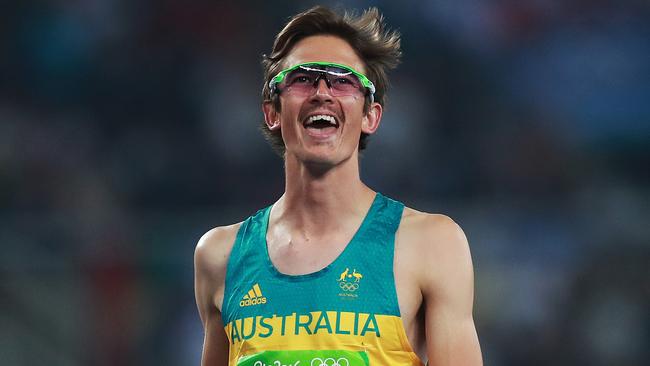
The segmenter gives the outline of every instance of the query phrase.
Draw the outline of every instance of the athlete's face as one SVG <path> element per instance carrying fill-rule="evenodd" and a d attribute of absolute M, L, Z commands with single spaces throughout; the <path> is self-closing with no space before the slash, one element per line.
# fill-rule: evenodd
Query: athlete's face
<path fill-rule="evenodd" d="M 381 119 L 382 107 L 377 103 L 372 103 L 367 113 L 363 112 L 365 99 L 364 90 L 355 95 L 333 96 L 325 80 L 321 78 L 309 94 L 286 92 L 280 92 L 280 111 L 276 110 L 270 102 L 263 106 L 267 126 L 271 129 L 280 129 L 286 148 L 287 158 L 294 157 L 301 162 L 335 165 L 357 156 L 358 142 L 362 131 L 370 135 L 375 132 Z M 345 65 L 365 74 L 366 70 L 363 63 L 349 44 L 340 38 L 328 35 L 309 36 L 298 42 L 286 57 L 282 69 L 306 62 L 330 62 Z M 314 116 L 329 116 L 324 119 L 313 123 Z"/>

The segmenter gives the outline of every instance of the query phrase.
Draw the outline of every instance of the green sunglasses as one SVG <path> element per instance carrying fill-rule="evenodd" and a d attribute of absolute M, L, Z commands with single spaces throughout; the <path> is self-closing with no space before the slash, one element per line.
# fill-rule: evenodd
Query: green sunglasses
<path fill-rule="evenodd" d="M 374 101 L 375 86 L 366 76 L 345 65 L 328 62 L 308 62 L 299 64 L 283 70 L 270 80 L 269 87 L 272 93 L 279 93 L 283 91 L 298 95 L 309 95 L 317 86 L 319 80 L 324 78 L 333 96 L 345 96 L 356 95 L 360 92 L 363 93 L 366 89 L 370 97 L 370 102 Z"/>

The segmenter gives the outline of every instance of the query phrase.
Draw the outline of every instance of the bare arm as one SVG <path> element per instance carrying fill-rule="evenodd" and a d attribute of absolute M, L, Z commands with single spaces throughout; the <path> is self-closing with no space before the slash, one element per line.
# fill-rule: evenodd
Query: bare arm
<path fill-rule="evenodd" d="M 472 314 L 474 290 L 473 285 L 473 268 L 467 240 L 461 228 L 445 216 L 435 215 L 426 223 L 424 240 L 428 241 L 426 255 L 423 280 L 421 287 L 424 300 L 427 354 L 430 366 L 481 366 L 483 361 Z"/>
<path fill-rule="evenodd" d="M 225 281 L 226 268 L 229 255 L 236 236 L 238 225 L 213 229 L 202 237 L 196 248 L 194 260 L 195 266 L 195 295 L 199 314 L 205 331 L 201 366 L 227 366 L 229 346 L 227 336 L 222 322 L 221 311 Z"/>

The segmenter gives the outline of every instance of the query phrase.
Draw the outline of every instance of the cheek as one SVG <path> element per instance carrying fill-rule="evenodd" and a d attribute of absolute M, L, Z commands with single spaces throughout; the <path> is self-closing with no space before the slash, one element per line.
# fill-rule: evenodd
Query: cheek
<path fill-rule="evenodd" d="M 351 103 L 345 108 L 347 112 L 345 117 L 349 121 L 353 121 L 352 125 L 356 127 L 361 128 L 364 122 L 365 113 L 364 112 L 364 106 L 363 101 L 358 101 L 355 96 L 354 103 Z"/>
<path fill-rule="evenodd" d="M 299 110 L 299 106 L 298 106 L 290 100 L 283 100 L 281 103 L 281 110 L 279 118 L 283 126 L 287 127 L 295 124 L 294 122 Z"/>

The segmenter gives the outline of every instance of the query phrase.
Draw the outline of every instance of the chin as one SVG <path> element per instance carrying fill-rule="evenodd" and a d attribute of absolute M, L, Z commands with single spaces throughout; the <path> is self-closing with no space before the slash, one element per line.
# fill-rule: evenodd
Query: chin
<path fill-rule="evenodd" d="M 309 165 L 309 164 L 320 165 L 328 165 L 335 166 L 339 160 L 334 154 L 330 153 L 326 153 L 318 152 L 320 153 L 311 152 L 307 152 L 300 155 L 298 160 L 303 163 Z"/>
<path fill-rule="evenodd" d="M 334 167 L 350 159 L 355 154 L 352 152 L 344 152 L 336 149 L 328 148 L 324 148 L 315 148 L 304 151 L 297 155 L 298 160 L 307 165 L 311 164 L 325 167 L 328 166 Z"/>

